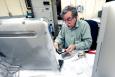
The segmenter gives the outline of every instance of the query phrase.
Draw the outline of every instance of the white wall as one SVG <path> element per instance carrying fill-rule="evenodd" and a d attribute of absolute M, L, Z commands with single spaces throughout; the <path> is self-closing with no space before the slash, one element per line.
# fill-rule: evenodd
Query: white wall
<path fill-rule="evenodd" d="M 8 11 L 5 5 L 4 0 L 0 0 L 0 7 L 1 5 L 0 10 L 0 16 L 8 16 Z"/>
<path fill-rule="evenodd" d="M 0 6 L 1 4 L 0 11 L 0 16 L 9 16 L 9 13 L 11 13 L 11 16 L 20 15 L 25 15 L 26 13 L 26 6 L 24 0 L 0 0 Z"/>
<path fill-rule="evenodd" d="M 84 10 L 82 14 L 80 14 L 81 16 L 82 17 L 86 19 L 96 18 L 99 10 L 101 10 L 103 5 L 105 2 L 105 0 L 61 0 L 61 2 L 62 10 L 65 6 L 69 5 L 78 6 L 79 5 L 83 5 L 84 6 Z"/>

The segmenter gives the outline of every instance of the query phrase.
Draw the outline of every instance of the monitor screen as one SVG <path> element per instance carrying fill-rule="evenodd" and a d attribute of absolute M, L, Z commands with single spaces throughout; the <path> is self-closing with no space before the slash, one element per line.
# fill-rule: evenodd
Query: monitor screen
<path fill-rule="evenodd" d="M 48 31 L 48 26 L 46 22 L 42 21 L 36 21 L 32 20 L 30 21 L 24 21 L 24 23 L 19 23 L 13 22 L 15 23 L 9 23 L 1 24 L 0 27 L 0 52 L 5 55 L 4 56 L 7 62 L 11 64 L 12 65 L 16 66 L 20 66 L 22 68 L 20 69 L 29 70 L 57 70 L 58 68 L 58 64 L 55 55 L 55 50 L 53 46 L 53 42 Z"/>

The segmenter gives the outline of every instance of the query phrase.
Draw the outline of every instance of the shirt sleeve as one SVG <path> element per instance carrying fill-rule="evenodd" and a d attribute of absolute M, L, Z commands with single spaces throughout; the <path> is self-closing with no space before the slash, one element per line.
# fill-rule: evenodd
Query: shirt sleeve
<path fill-rule="evenodd" d="M 64 27 L 62 26 L 61 30 L 60 30 L 58 35 L 55 40 L 55 42 L 60 43 L 58 44 L 62 44 L 64 41 Z"/>
<path fill-rule="evenodd" d="M 84 21 L 81 25 L 80 23 L 80 26 L 83 26 L 81 33 L 82 33 L 81 36 L 81 41 L 77 42 L 76 42 L 75 46 L 76 44 L 76 49 L 79 50 L 88 50 L 90 47 L 92 43 L 91 31 L 90 27 L 88 23 Z"/>

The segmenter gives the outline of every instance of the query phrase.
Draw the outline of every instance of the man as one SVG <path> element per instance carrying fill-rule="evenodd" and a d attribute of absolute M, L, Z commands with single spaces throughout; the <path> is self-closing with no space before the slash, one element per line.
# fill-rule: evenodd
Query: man
<path fill-rule="evenodd" d="M 88 50 L 90 47 L 92 43 L 92 39 L 90 29 L 90 27 L 87 22 L 82 20 L 78 20 L 78 14 L 76 8 L 71 6 L 68 6 L 64 8 L 61 15 L 63 19 L 63 20 L 65 23 L 62 27 L 58 35 L 55 40 L 54 45 L 55 48 L 58 49 L 60 44 L 61 45 L 62 45 L 66 52 L 69 53 L 73 51 L 74 50 Z"/>

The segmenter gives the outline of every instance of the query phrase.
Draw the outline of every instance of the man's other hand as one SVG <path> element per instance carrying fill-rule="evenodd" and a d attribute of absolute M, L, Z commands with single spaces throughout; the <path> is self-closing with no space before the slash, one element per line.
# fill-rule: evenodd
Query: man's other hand
<path fill-rule="evenodd" d="M 70 46 L 66 49 L 64 50 L 69 53 L 76 49 L 76 46 L 74 44 L 70 44 L 72 45 L 68 45 Z"/>

